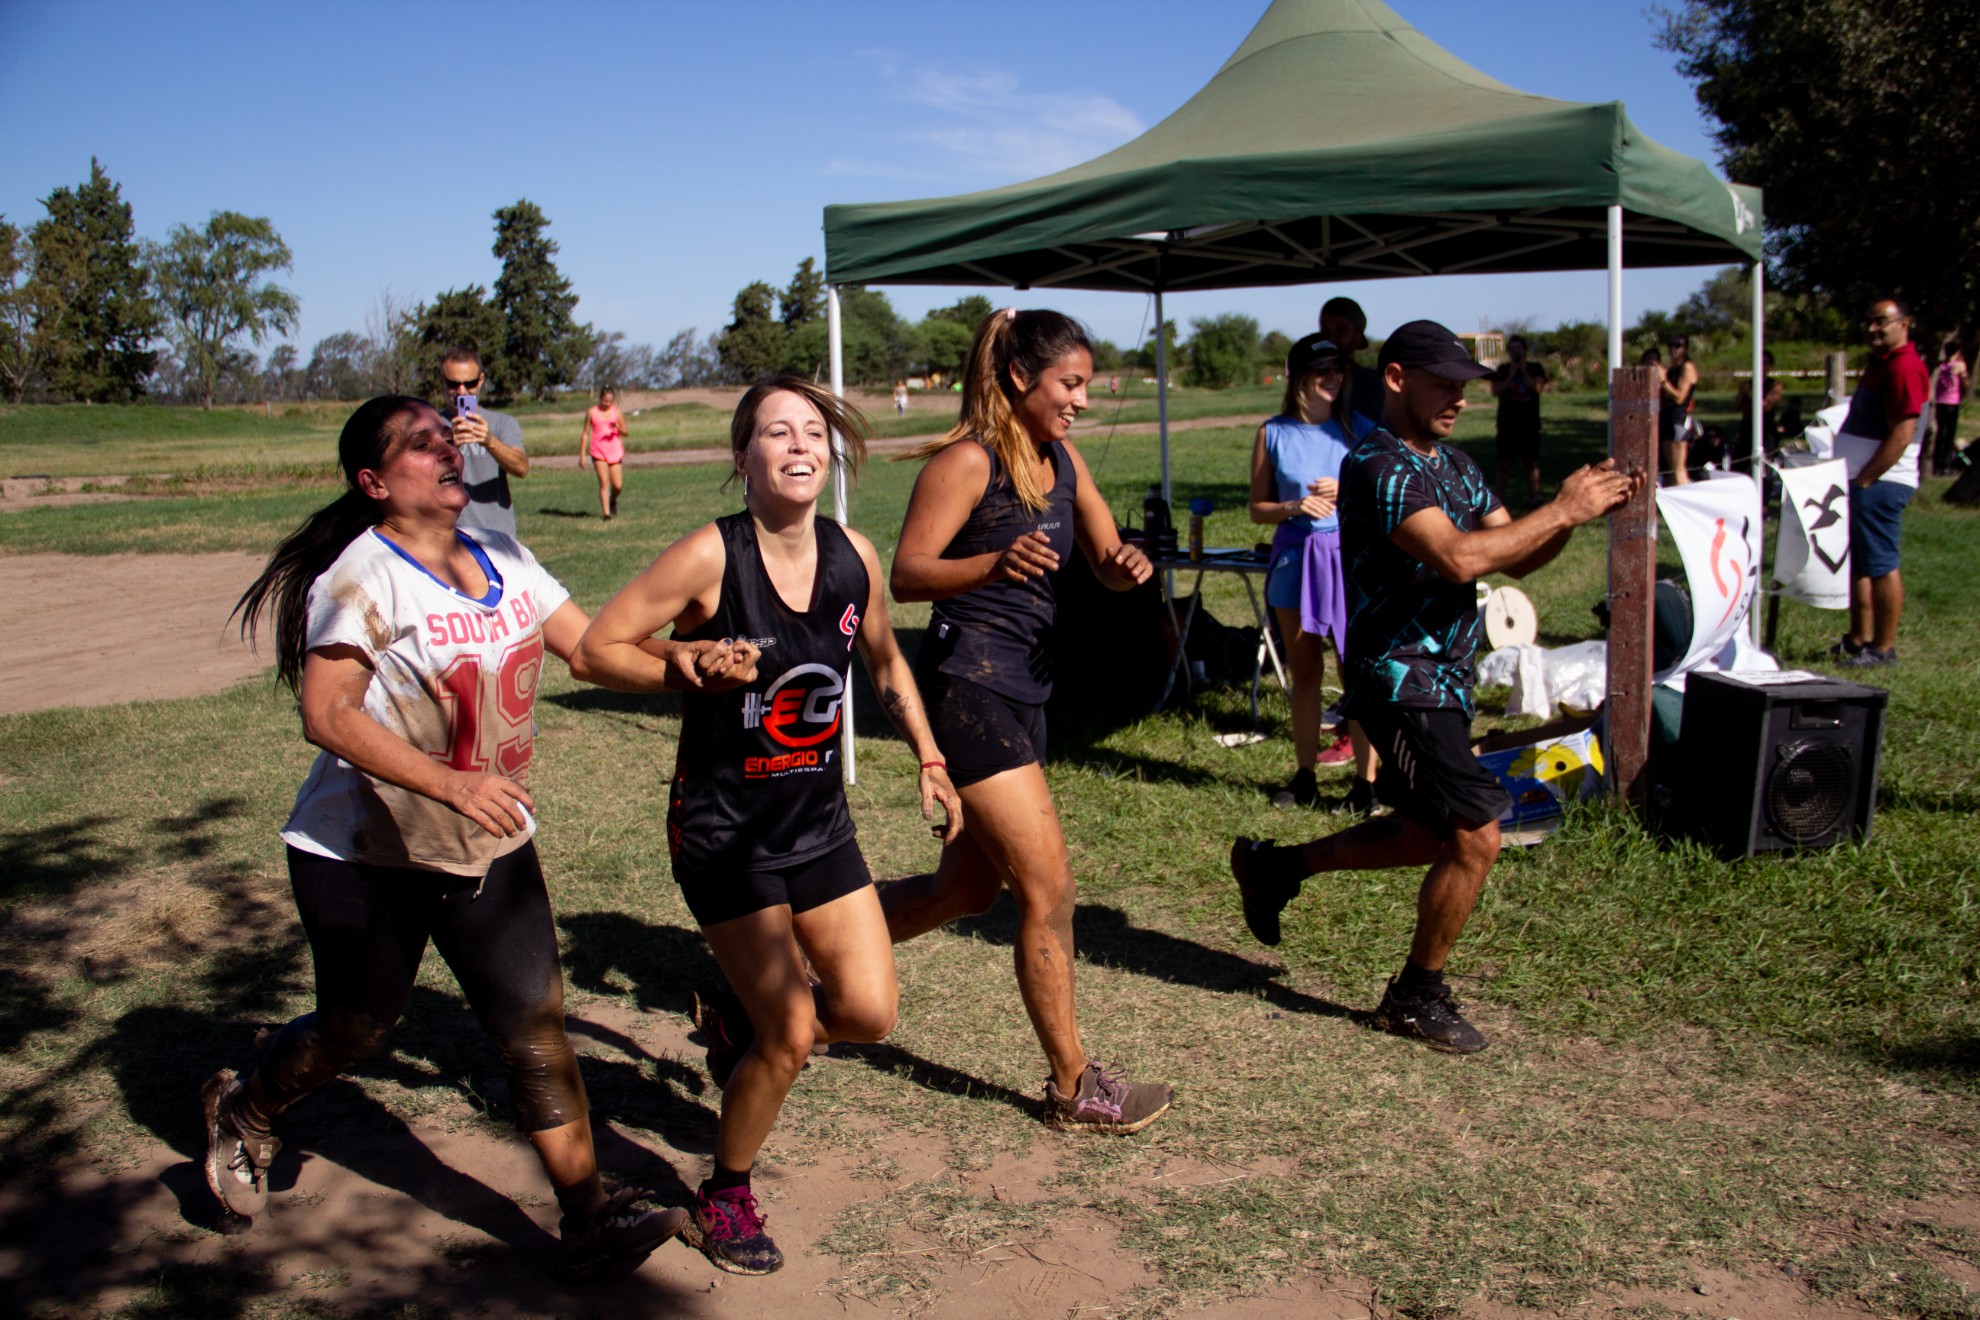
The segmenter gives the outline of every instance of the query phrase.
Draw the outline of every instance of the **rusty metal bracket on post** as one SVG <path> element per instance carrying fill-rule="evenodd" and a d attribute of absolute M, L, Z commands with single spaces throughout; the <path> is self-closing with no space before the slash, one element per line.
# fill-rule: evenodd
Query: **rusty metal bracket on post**
<path fill-rule="evenodd" d="M 1652 651 L 1656 549 L 1657 410 L 1663 372 L 1661 367 L 1616 369 L 1611 376 L 1611 456 L 1621 471 L 1642 470 L 1647 483 L 1641 495 L 1609 515 L 1608 596 L 1611 617 L 1607 653 L 1607 753 L 1610 790 L 1641 809 L 1649 786 L 1644 772 L 1650 746 Z"/>

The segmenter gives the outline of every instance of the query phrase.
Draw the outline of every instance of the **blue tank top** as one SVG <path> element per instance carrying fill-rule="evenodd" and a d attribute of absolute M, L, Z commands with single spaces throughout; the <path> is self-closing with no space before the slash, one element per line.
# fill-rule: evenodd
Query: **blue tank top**
<path fill-rule="evenodd" d="M 1012 700 L 1040 705 L 1050 698 L 1052 686 L 1052 638 L 1056 609 L 1053 573 L 1022 582 L 1001 581 L 934 603 L 918 664 L 924 670 L 974 682 Z M 1044 510 L 1025 509 L 996 453 L 985 446 L 991 471 L 984 494 L 941 556 L 947 560 L 1006 550 L 1021 534 L 1042 530 L 1063 565 L 1075 550 L 1074 520 L 1075 474 L 1063 443 L 1054 441 L 1048 450 L 1056 474 Z"/>
<path fill-rule="evenodd" d="M 1357 413 L 1349 416 L 1356 433 L 1351 441 L 1335 419 L 1312 425 L 1283 413 L 1264 423 L 1266 454 L 1273 473 L 1276 500 L 1290 503 L 1306 496 L 1308 483 L 1320 479 L 1338 480 L 1341 468 L 1357 441 L 1373 430 L 1373 425 Z M 1312 532 L 1338 530 L 1338 514 L 1320 520 L 1298 515 L 1281 523 L 1275 541 L 1293 544 Z"/>

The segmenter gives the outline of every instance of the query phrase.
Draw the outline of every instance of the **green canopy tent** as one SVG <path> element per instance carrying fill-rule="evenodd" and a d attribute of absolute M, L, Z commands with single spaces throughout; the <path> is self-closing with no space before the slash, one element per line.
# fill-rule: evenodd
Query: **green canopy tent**
<path fill-rule="evenodd" d="M 854 283 L 968 285 L 1132 291 L 1155 295 L 1158 326 L 1164 292 L 1442 274 L 1530 272 L 1608 267 L 1610 362 L 1620 362 L 1623 236 L 1632 267 L 1753 263 L 1756 332 L 1760 321 L 1761 194 L 1719 179 L 1705 164 L 1657 145 L 1633 126 L 1620 103 L 1583 104 L 1526 94 L 1492 79 L 1425 38 L 1380 0 L 1276 0 L 1207 85 L 1162 122 L 1114 151 L 1051 176 L 995 189 L 939 199 L 826 207 L 824 217 L 828 287 Z M 843 372 L 834 290 L 827 293 L 833 379 Z M 1167 497 L 1166 361 L 1157 370 Z"/>
<path fill-rule="evenodd" d="M 948 198 L 827 207 L 824 216 L 830 369 L 834 389 L 844 387 L 838 287 L 852 283 L 964 285 L 1115 290 L 1153 294 L 1158 328 L 1165 292 L 1463 273 L 1510 273 L 1607 268 L 1610 367 L 1620 366 L 1625 233 L 1630 266 L 1752 263 L 1755 379 L 1761 374 L 1761 196 L 1644 137 L 1618 103 L 1574 103 L 1524 93 L 1492 79 L 1425 38 L 1380 0 L 1274 0 L 1246 39 L 1206 85 L 1161 123 L 1111 153 L 1041 179 Z M 1166 343 L 1157 333 L 1158 409 L 1163 496 L 1170 497 Z"/>

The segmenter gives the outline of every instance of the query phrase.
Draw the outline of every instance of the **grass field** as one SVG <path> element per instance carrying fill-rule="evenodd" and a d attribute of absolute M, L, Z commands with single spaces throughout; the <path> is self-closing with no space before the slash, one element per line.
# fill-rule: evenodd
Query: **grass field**
<path fill-rule="evenodd" d="M 1980 823 L 1980 713 L 1970 695 L 1980 576 L 1970 571 L 1974 518 L 1926 496 L 1906 516 L 1904 664 L 1877 676 L 1893 693 L 1876 832 L 1867 846 L 1728 864 L 1603 806 L 1579 812 L 1547 845 L 1503 858 L 1451 966 L 1495 1047 L 1461 1062 L 1355 1028 L 1405 950 L 1418 877 L 1398 871 L 1310 881 L 1275 952 L 1245 935 L 1223 858 L 1236 833 L 1300 837 L 1332 828 L 1326 815 L 1270 810 L 1262 794 L 1291 768 L 1282 697 L 1267 699 L 1267 742 L 1226 750 L 1211 735 L 1245 723 L 1241 697 L 1219 693 L 1058 751 L 1050 772 L 1079 875 L 1082 1020 L 1093 1049 L 1178 1085 L 1178 1109 L 1141 1140 L 1083 1146 L 1041 1204 L 1003 1205 L 940 1180 L 876 1186 L 820 1243 L 784 1243 L 840 1258 L 839 1288 L 890 1309 L 913 1309 L 986 1224 L 1048 1221 L 1057 1206 L 1102 1204 L 1152 1272 L 1132 1308 L 1151 1314 L 1319 1275 L 1367 1280 L 1385 1309 L 1423 1317 L 1503 1304 L 1558 1311 L 1637 1286 L 1675 1288 L 1700 1268 L 1794 1272 L 1814 1295 L 1880 1315 L 1980 1317 L 1980 1146 Z M 274 835 L 309 759 L 288 698 L 258 681 L 206 699 L 0 718 L 0 1179 L 117 1165 L 130 1140 L 160 1141 L 212 1060 L 238 1054 L 249 1027 L 306 1009 L 310 974 Z M 553 669 L 538 704 L 540 837 L 578 1005 L 604 997 L 677 1010 L 710 962 L 669 879 L 660 832 L 678 705 L 587 690 Z M 1039 1060 L 1009 977 L 1009 905 L 898 950 L 905 995 L 890 1066 L 813 1068 L 796 1089 L 766 1157 L 791 1165 L 888 1140 L 940 1151 L 964 1170 L 1056 1140 L 1012 1113 L 1008 1093 L 1036 1091 Z M 713 467 L 632 472 L 623 516 L 608 528 L 591 516 L 592 477 L 544 471 L 517 488 L 525 539 L 592 609 L 673 536 L 737 503 Z M 0 552 L 266 548 L 326 492 L 276 488 L 25 512 L 0 519 Z M 428 1009 L 357 1082 L 388 1113 L 475 1115 L 482 1045 L 435 958 L 421 976 Z M 868 727 L 854 809 L 875 875 L 893 877 L 930 864 L 904 747 Z M 1176 497 L 1212 497 L 1211 542 L 1248 545 L 1256 533 L 1240 512 L 1251 431 L 1240 426 L 1175 436 Z M 1592 635 L 1604 538 L 1591 528 L 1529 589 L 1552 642 Z M 654 1130 L 707 1118 L 708 1097 L 677 1078 L 591 1074 L 594 1100 L 620 1124 Z M 1136 510 L 1157 466 L 1153 437 L 1089 438 L 1084 449 L 1116 511 Z M 856 490 L 852 519 L 890 553 L 913 467 L 877 462 Z M 1595 400 L 1550 400 L 1549 481 L 1603 443 Z M 1819 669 L 1839 616 L 1783 606 L 1782 660 Z M 1248 620 L 1238 587 L 1212 582 L 1207 599 L 1227 622 Z M 283 1314 L 317 1314 L 266 1281 L 241 1284 Z M 1460 434 L 1489 461 L 1489 421 L 1479 409 Z M 1183 1165 L 1220 1171 L 1183 1189 L 1163 1177 Z M 919 606 L 895 612 L 910 644 L 927 617 Z M 164 1301 L 131 1315 L 199 1314 Z"/>

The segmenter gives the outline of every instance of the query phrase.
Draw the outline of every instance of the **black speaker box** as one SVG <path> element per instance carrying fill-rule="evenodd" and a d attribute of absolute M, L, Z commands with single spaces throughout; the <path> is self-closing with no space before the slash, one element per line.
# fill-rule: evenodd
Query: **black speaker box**
<path fill-rule="evenodd" d="M 1771 850 L 1820 848 L 1869 837 L 1875 803 L 1887 692 L 1798 670 L 1781 673 L 1693 673 L 1687 677 L 1680 732 L 1680 762 L 1685 768 L 1678 795 L 1691 828 L 1724 857 L 1740 857 Z"/>

